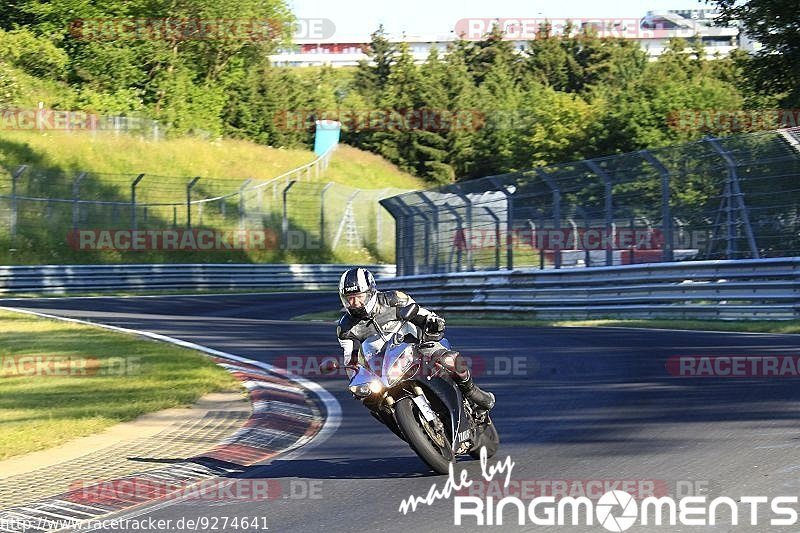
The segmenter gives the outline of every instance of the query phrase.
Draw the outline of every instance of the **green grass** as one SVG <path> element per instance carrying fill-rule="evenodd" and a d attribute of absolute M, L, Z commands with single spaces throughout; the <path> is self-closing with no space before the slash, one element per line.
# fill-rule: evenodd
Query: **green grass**
<path fill-rule="evenodd" d="M 194 175 L 201 178 L 191 193 L 194 200 L 234 193 L 249 178 L 251 188 L 316 159 L 312 151 L 277 149 L 237 140 L 206 141 L 192 137 L 154 142 L 133 136 L 87 133 L 0 131 L 0 170 L 0 195 L 11 194 L 11 172 L 21 164 L 31 165 L 19 181 L 17 195 L 50 198 L 72 198 L 73 181 L 80 171 L 90 172 L 79 185 L 80 199 L 124 202 L 117 206 L 86 204 L 78 213 L 80 229 L 130 229 L 134 224 L 129 206 L 132 180 L 141 172 L 145 176 L 136 188 L 138 203 L 168 203 L 177 205 L 137 208 L 137 228 L 159 230 L 187 227 L 186 185 Z M 74 206 L 71 202 L 37 202 L 20 200 L 17 239 L 10 239 L 10 200 L 0 198 L 0 264 L 109 263 L 211 263 L 296 262 L 303 263 L 392 261 L 394 228 L 392 219 L 386 212 L 378 225 L 376 211 L 378 198 L 425 186 L 421 180 L 402 172 L 378 156 L 343 145 L 334 153 L 327 172 L 310 174 L 311 182 L 298 181 L 288 194 L 290 230 L 305 230 L 312 238 L 320 232 L 319 201 L 325 182 L 338 184 L 326 191 L 326 246 L 303 245 L 298 249 L 271 248 L 245 251 L 94 251 L 74 250 L 66 238 L 73 226 Z M 270 231 L 277 236 L 281 231 L 283 182 L 247 192 L 245 206 L 250 214 L 246 228 Z M 192 207 L 192 228 L 230 230 L 239 228 L 239 197 L 234 197 Z M 364 189 L 357 196 L 353 208 L 358 215 L 359 231 L 369 243 L 380 242 L 380 247 L 366 246 L 359 250 L 346 247 L 346 239 L 340 239 L 337 249 L 331 250 L 347 201 L 357 189 Z"/>
<path fill-rule="evenodd" d="M 189 137 L 154 141 L 131 135 L 116 135 L 106 132 L 65 132 L 55 131 L 37 132 L 0 130 L 0 166 L 12 171 L 18 164 L 29 164 L 39 169 L 46 169 L 74 174 L 81 170 L 99 174 L 126 174 L 133 177 L 140 173 L 159 176 L 158 185 L 170 185 L 174 179 L 176 185 L 183 187 L 187 177 L 199 176 L 221 182 L 225 185 L 236 186 L 248 177 L 257 180 L 266 180 L 311 161 L 316 157 L 312 151 L 277 149 L 239 140 L 208 141 Z M 129 186 L 119 191 L 128 196 Z M 140 187 L 146 189 L 147 181 L 143 181 Z M 168 200 L 164 197 L 154 196 L 154 199 Z"/>
<path fill-rule="evenodd" d="M 204 356 L 190 350 L 88 326 L 34 317 L 25 314 L 0 311 L 0 428 L 0 460 L 14 456 L 59 445 L 74 438 L 96 433 L 119 422 L 132 420 L 143 414 L 169 408 L 188 406 L 204 394 L 215 391 L 240 389 L 234 377 Z M 95 361 L 99 366 L 95 375 L 82 375 L 80 367 L 75 367 L 73 375 L 18 375 L 30 367 L 15 358 L 22 356 L 66 357 L 81 362 L 88 360 L 86 369 L 93 369 Z"/>
<path fill-rule="evenodd" d="M 363 189 L 382 189 L 386 188 L 403 189 L 419 189 L 431 187 L 421 179 L 404 172 L 390 162 L 375 154 L 345 145 L 340 145 L 334 153 L 327 173 L 321 181 L 329 181 Z"/>
<path fill-rule="evenodd" d="M 613 327 L 712 331 L 790 334 L 800 334 L 800 321 L 795 320 L 785 321 L 743 321 L 679 320 L 656 319 L 644 320 L 622 319 L 568 320 L 529 320 L 498 314 L 461 313 L 457 314 L 444 314 L 448 324 L 454 326 L 515 327 Z M 293 317 L 292 320 L 322 321 L 333 321 L 341 317 L 341 310 L 310 313 Z"/>

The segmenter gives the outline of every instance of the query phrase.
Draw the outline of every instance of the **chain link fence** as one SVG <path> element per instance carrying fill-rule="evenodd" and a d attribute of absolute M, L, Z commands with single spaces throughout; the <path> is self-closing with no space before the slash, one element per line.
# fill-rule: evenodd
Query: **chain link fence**
<path fill-rule="evenodd" d="M 800 255 L 800 127 L 720 138 L 708 138 L 689 144 L 574 162 L 471 180 L 430 190 L 406 193 L 381 201 L 396 220 L 396 249 L 398 276 L 407 275 L 501 269 L 587 267 L 690 260 L 783 257 Z"/>
<path fill-rule="evenodd" d="M 377 201 L 404 191 L 400 189 L 362 190 L 324 181 L 332 150 L 314 161 L 270 180 L 162 176 L 149 174 L 102 174 L 87 172 L 67 173 L 22 166 L 0 176 L 0 245 L 5 252 L 4 264 L 142 262 L 267 262 L 291 260 L 295 262 L 326 262 L 338 260 L 394 262 L 394 221 Z"/>

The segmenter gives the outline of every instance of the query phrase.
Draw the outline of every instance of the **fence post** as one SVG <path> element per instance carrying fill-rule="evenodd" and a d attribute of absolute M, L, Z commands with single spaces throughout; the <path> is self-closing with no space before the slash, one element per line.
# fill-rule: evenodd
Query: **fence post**
<path fill-rule="evenodd" d="M 516 190 L 516 186 L 512 184 L 510 185 L 505 185 L 498 181 L 496 177 L 490 177 L 490 181 L 506 196 L 507 229 L 506 234 L 506 244 L 507 268 L 509 271 L 513 270 L 513 220 L 514 214 L 513 195 Z"/>
<path fill-rule="evenodd" d="M 420 197 L 425 204 L 430 208 L 429 212 L 432 216 L 432 219 L 422 213 L 422 209 L 418 208 L 420 213 L 426 221 L 426 247 L 432 247 L 433 257 L 432 273 L 438 272 L 439 266 L 439 256 L 440 252 L 439 239 L 440 235 L 439 226 L 439 210 L 434 202 L 425 196 L 425 193 L 417 191 L 416 195 Z M 426 248 L 425 258 L 428 263 L 430 255 Z M 430 224 L 432 231 L 427 230 Z M 430 268 L 432 265 L 425 265 Z M 430 238 L 432 234 L 433 239 Z"/>
<path fill-rule="evenodd" d="M 500 218 L 488 207 L 484 206 L 484 210 L 491 216 L 494 221 L 495 229 L 495 270 L 500 270 Z"/>
<path fill-rule="evenodd" d="M 328 182 L 322 189 L 320 195 L 320 247 L 324 249 L 325 241 L 325 195 L 327 191 L 333 184 L 332 182 Z"/>
<path fill-rule="evenodd" d="M 606 247 L 606 266 L 613 266 L 613 249 L 610 243 L 613 242 L 612 226 L 613 216 L 613 182 L 610 176 L 592 160 L 586 160 L 585 163 L 590 170 L 603 179 L 604 183 L 604 195 L 605 203 L 604 207 L 605 213 L 605 218 L 606 242 L 609 243 Z"/>
<path fill-rule="evenodd" d="M 296 180 L 291 180 L 286 186 L 283 190 L 282 195 L 283 200 L 282 221 L 282 247 L 286 247 L 288 243 L 288 230 L 289 228 L 288 219 L 287 198 L 288 192 L 296 182 Z"/>
<path fill-rule="evenodd" d="M 754 259 L 759 259 L 760 255 L 755 241 L 747 210 L 743 200 L 743 195 L 739 185 L 737 169 L 737 165 L 731 154 L 723 149 L 715 138 L 708 138 L 706 139 L 713 149 L 721 156 L 724 161 L 728 171 L 728 181 L 726 189 L 729 192 L 727 210 L 728 214 L 728 253 L 732 252 L 732 232 L 733 226 L 732 213 L 735 208 L 732 204 L 735 200 L 743 224 L 751 253 Z"/>
<path fill-rule="evenodd" d="M 456 256 L 457 266 L 456 271 L 462 271 L 462 260 L 463 250 L 462 241 L 457 238 L 460 236 L 464 237 L 463 220 L 457 209 L 446 202 L 443 207 L 448 210 L 456 221 L 456 230 L 451 243 L 451 248 L 448 260 L 448 268 L 446 272 L 452 272 L 452 260 L 454 253 Z"/>
<path fill-rule="evenodd" d="M 252 179 L 248 178 L 242 184 L 239 188 L 239 200 L 238 204 L 239 218 L 239 227 L 242 231 L 245 227 L 246 211 L 246 207 L 244 195 L 244 191 L 247 186 L 252 182 Z"/>
<path fill-rule="evenodd" d="M 17 184 L 18 180 L 27 169 L 28 165 L 19 165 L 12 175 L 11 213 L 10 228 L 10 232 L 12 243 L 15 243 L 17 230 L 18 215 L 17 192 Z"/>
<path fill-rule="evenodd" d="M 82 171 L 74 180 L 72 186 L 72 213 L 73 231 L 77 231 L 79 220 L 79 192 L 80 182 L 86 177 L 87 173 Z"/>
<path fill-rule="evenodd" d="M 383 196 L 388 189 L 383 189 L 378 192 L 377 196 L 376 209 L 376 235 L 375 248 L 378 253 L 380 253 L 380 244 L 382 240 L 383 217 L 382 213 L 383 209 L 382 205 L 380 201 Z"/>
<path fill-rule="evenodd" d="M 352 215 L 352 204 L 357 195 L 359 194 L 360 190 L 356 190 L 348 199 L 346 204 L 344 213 L 341 220 L 332 244 L 331 250 L 335 249 L 338 245 L 340 238 L 345 226 L 348 222 L 348 215 Z"/>
<path fill-rule="evenodd" d="M 654 167 L 661 176 L 662 190 L 662 227 L 664 234 L 664 242 L 662 254 L 662 260 L 666 262 L 670 262 L 674 260 L 674 241 L 670 200 L 671 195 L 670 184 L 670 174 L 666 166 L 651 153 L 647 150 L 642 150 L 640 153 L 644 159 Z"/>
<path fill-rule="evenodd" d="M 554 230 L 558 234 L 561 229 L 561 194 L 560 190 L 555 184 L 549 175 L 540 169 L 534 169 L 536 173 L 547 185 L 551 189 L 553 198 L 553 208 Z M 560 243 L 557 243 L 554 252 L 554 268 L 559 269 L 561 268 L 561 252 Z"/>
<path fill-rule="evenodd" d="M 137 219 L 136 196 L 136 188 L 138 184 L 143 178 L 146 175 L 143 173 L 137 176 L 134 180 L 131 185 L 131 211 L 132 229 L 133 231 L 137 230 Z"/>
<path fill-rule="evenodd" d="M 186 196 L 187 218 L 187 229 L 191 229 L 191 191 L 192 189 L 200 178 L 199 176 L 194 178 L 189 182 L 187 183 L 186 190 Z"/>
<path fill-rule="evenodd" d="M 472 251 L 473 223 L 472 201 L 466 193 L 464 193 L 460 186 L 456 183 L 453 187 L 457 196 L 463 201 L 466 208 L 466 226 L 465 235 L 467 258 L 467 271 L 474 271 L 474 260 Z"/>

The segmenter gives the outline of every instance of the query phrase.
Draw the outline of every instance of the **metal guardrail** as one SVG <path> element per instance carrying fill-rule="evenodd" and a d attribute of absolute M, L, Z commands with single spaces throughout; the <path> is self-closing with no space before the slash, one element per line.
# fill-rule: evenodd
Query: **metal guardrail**
<path fill-rule="evenodd" d="M 45 294 L 63 294 L 73 292 L 103 292 L 141 290 L 217 289 L 222 290 L 253 289 L 311 290 L 318 289 L 330 289 L 336 287 L 342 272 L 353 265 L 323 264 L 129 264 L 125 265 L 70 265 L 10 266 L 0 267 L 0 294 L 38 293 Z M 395 265 L 372 265 L 367 267 L 379 278 L 392 278 L 395 274 Z"/>
<path fill-rule="evenodd" d="M 455 273 L 398 277 L 390 282 L 391 286 L 411 292 L 420 303 L 437 310 L 455 312 L 490 312 L 511 313 L 541 319 L 622 317 L 629 318 L 715 319 L 800 319 L 800 257 L 752 260 L 724 260 L 600 267 L 589 269 L 528 270 Z"/>

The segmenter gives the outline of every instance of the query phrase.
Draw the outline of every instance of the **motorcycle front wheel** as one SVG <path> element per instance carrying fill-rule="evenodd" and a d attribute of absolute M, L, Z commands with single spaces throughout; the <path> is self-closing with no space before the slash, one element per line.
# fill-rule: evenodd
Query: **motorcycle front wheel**
<path fill-rule="evenodd" d="M 396 420 L 412 449 L 431 469 L 440 474 L 448 474 L 450 463 L 455 461 L 451 443 L 443 431 L 437 431 L 432 424 L 428 423 L 413 401 L 409 398 L 403 398 L 394 405 Z"/>

